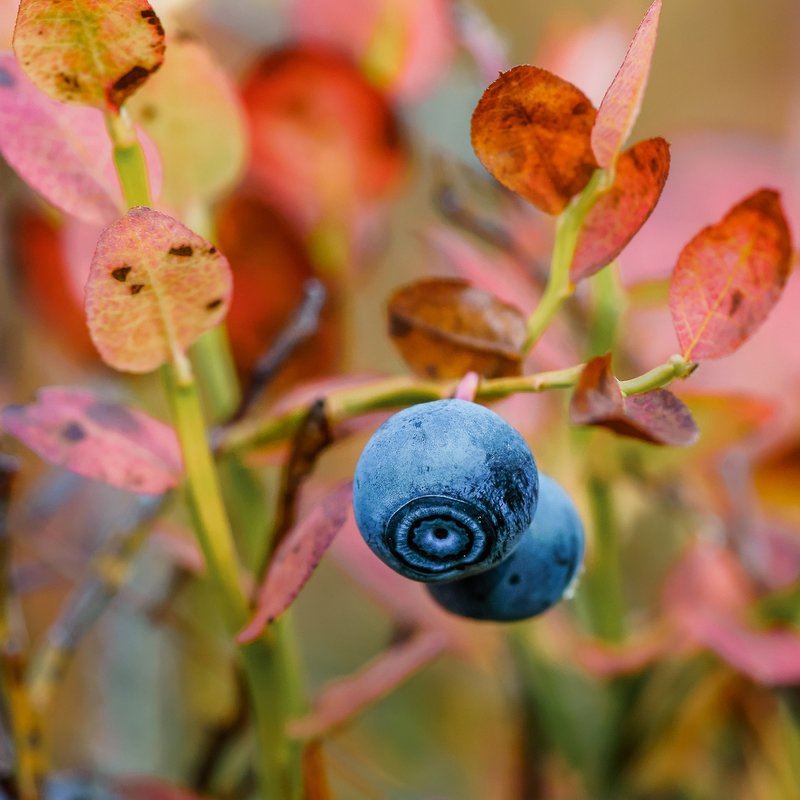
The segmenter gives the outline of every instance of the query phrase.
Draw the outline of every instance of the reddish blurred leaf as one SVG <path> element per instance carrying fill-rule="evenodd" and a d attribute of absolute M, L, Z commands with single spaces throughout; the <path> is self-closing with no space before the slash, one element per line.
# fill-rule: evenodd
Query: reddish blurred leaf
<path fill-rule="evenodd" d="M 646 393 L 624 397 L 618 382 L 611 369 L 611 354 L 590 359 L 583 371 L 574 392 L 570 409 L 571 421 L 576 424 L 606 427 L 620 435 L 639 439 L 654 444 L 688 446 L 695 442 L 699 433 L 688 409 L 676 396 L 664 389 L 657 389 Z"/>
<path fill-rule="evenodd" d="M 141 494 L 158 494 L 175 487 L 182 478 L 182 463 L 179 446 L 173 429 L 142 412 L 104 401 L 88 390 L 51 387 L 39 391 L 36 401 L 26 406 L 8 406 L 2 410 L 2 422 L 5 430 L 26 444 L 47 462 L 62 466 L 81 475 Z"/>
<path fill-rule="evenodd" d="M 420 280 L 397 290 L 391 297 L 388 304 L 389 332 L 393 342 L 411 369 L 422 376 L 433 378 L 457 378 L 472 370 L 484 377 L 521 375 L 522 347 L 526 330 L 526 319 L 517 309 L 461 280 L 432 278 Z"/>
<path fill-rule="evenodd" d="M 184 788 L 176 787 L 155 779 L 134 777 L 117 777 L 111 781 L 117 796 L 122 800 L 203 800 L 200 796 L 195 794 Z"/>
<path fill-rule="evenodd" d="M 305 282 L 313 273 L 307 254 L 298 235 L 284 217 L 249 193 L 238 192 L 225 200 L 218 208 L 216 220 L 219 246 L 230 262 L 235 288 L 228 316 L 226 320 L 237 365 L 244 376 L 249 374 L 256 362 L 280 333 L 302 299 Z M 329 299 L 322 310 L 321 329 L 313 340 L 313 346 L 302 347 L 286 365 L 273 386 L 284 389 L 286 383 L 334 370 L 339 347 L 336 328 L 338 310 L 334 299 Z"/>
<path fill-rule="evenodd" d="M 800 680 L 800 630 L 756 630 L 744 624 L 745 615 L 754 598 L 752 586 L 741 566 L 730 552 L 709 544 L 700 543 L 692 547 L 672 571 L 665 586 L 664 605 L 681 630 L 716 653 L 733 667 L 760 682 L 773 685 L 793 684 Z"/>
<path fill-rule="evenodd" d="M 622 154 L 617 163 L 613 185 L 605 192 L 600 195 L 585 219 L 579 235 L 571 268 L 571 279 L 575 282 L 588 277 L 615 259 L 649 218 L 658 201 L 668 176 L 670 159 L 669 146 L 661 137 L 638 143 Z"/>
<path fill-rule="evenodd" d="M 307 738 L 318 737 L 343 724 L 395 689 L 448 648 L 449 641 L 447 635 L 440 630 L 424 630 L 395 645 L 365 666 L 361 671 L 333 683 L 322 692 L 309 716 L 290 724 L 290 732 L 293 736 Z"/>
<path fill-rule="evenodd" d="M 648 77 L 656 38 L 662 1 L 654 0 L 645 15 L 633 38 L 623 61 L 601 103 L 591 137 L 592 148 L 600 166 L 605 167 L 611 165 L 627 139 L 637 118 Z"/>
<path fill-rule="evenodd" d="M 475 372 L 470 371 L 461 380 L 453 393 L 453 398 L 464 400 L 468 402 L 474 402 L 480 382 L 480 376 Z"/>
<path fill-rule="evenodd" d="M 286 536 L 276 551 L 265 580 L 259 592 L 254 616 L 236 638 L 241 643 L 248 643 L 258 638 L 266 626 L 287 610 L 311 576 L 338 532 L 344 524 L 351 507 L 352 483 L 348 481 L 330 493 L 299 523 Z"/>
<path fill-rule="evenodd" d="M 236 182 L 244 166 L 246 152 L 244 112 L 233 84 L 205 46 L 193 39 L 175 38 L 170 43 L 164 65 L 130 101 L 130 111 L 157 144 L 163 160 L 165 173 L 161 201 L 167 208 L 183 212 L 192 203 L 213 201 Z"/>
<path fill-rule="evenodd" d="M 405 164 L 405 153 L 397 121 L 384 97 L 362 77 L 354 65 L 344 58 L 325 50 L 306 47 L 274 52 L 259 61 L 244 81 L 243 99 L 249 118 L 252 147 L 252 172 L 269 198 L 306 233 L 313 231 L 323 224 L 340 224 L 346 233 L 351 234 L 361 211 L 387 196 L 397 184 Z"/>
<path fill-rule="evenodd" d="M 406 100 L 416 99 L 425 94 L 436 80 L 443 74 L 452 58 L 454 50 L 454 34 L 451 8 L 446 0 L 350 0 L 346 13 L 342 13 L 342 7 L 338 0 L 293 0 L 291 4 L 293 30 L 299 40 L 324 43 L 339 48 L 361 67 L 366 76 L 378 87 Z"/>
<path fill-rule="evenodd" d="M 779 299 L 791 267 L 791 237 L 777 192 L 764 189 L 753 194 L 733 207 L 718 224 L 704 228 L 682 250 L 673 274 L 670 295 L 670 309 L 675 329 L 686 359 L 718 358 L 733 352 L 761 325 Z"/>
<path fill-rule="evenodd" d="M 119 0 L 112 5 L 100 0 L 60 0 L 56 10 L 51 0 L 21 0 L 14 35 L 14 49 L 22 67 L 33 82 L 44 92 L 58 100 L 116 110 L 161 65 L 164 55 L 164 32 L 158 17 L 146 0 Z"/>
<path fill-rule="evenodd" d="M 144 207 L 136 207 L 105 230 L 98 243 L 86 288 L 86 312 L 91 336 L 104 361 L 116 369 L 134 372 L 146 372 L 157 368 L 171 358 L 180 359 L 184 350 L 202 333 L 218 324 L 226 314 L 232 290 L 230 270 L 227 261 L 214 246 L 172 218 Z"/>
<path fill-rule="evenodd" d="M 584 668 L 595 676 L 606 678 L 638 673 L 674 649 L 676 634 L 666 626 L 660 626 L 622 644 L 609 643 L 601 640 L 587 640 L 578 644 L 577 657 Z"/>
<path fill-rule="evenodd" d="M 24 209 L 20 209 L 12 216 L 9 228 L 15 263 L 19 264 L 27 301 L 34 307 L 40 320 L 63 347 L 67 347 L 73 354 L 96 361 L 97 352 L 90 339 L 82 306 L 72 293 L 68 273 L 68 267 L 64 259 L 59 231 L 43 212 Z"/>
<path fill-rule="evenodd" d="M 564 210 L 570 199 L 585 187 L 597 166 L 591 149 L 590 136 L 597 111 L 579 89 L 545 70 L 531 66 L 518 66 L 504 73 L 486 89 L 473 114 L 471 127 L 472 145 L 480 161 L 497 180 L 547 213 L 557 214 Z"/>

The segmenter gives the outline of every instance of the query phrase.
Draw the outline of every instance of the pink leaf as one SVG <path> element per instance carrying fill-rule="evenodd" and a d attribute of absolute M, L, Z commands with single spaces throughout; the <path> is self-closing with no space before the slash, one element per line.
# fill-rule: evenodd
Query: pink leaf
<path fill-rule="evenodd" d="M 637 233 L 647 220 L 658 202 L 669 172 L 670 155 L 668 143 L 660 137 L 638 143 L 621 155 L 617 163 L 613 185 L 597 199 L 586 218 L 581 229 L 571 267 L 571 279 L 575 282 L 590 276 L 615 259 Z"/>
<path fill-rule="evenodd" d="M 286 537 L 276 551 L 264 583 L 260 589 L 254 616 L 236 639 L 241 643 L 248 643 L 258 638 L 266 626 L 286 611 L 309 579 L 335 537 L 343 526 L 350 512 L 352 493 L 352 482 L 348 481 L 327 495 Z"/>
<path fill-rule="evenodd" d="M 611 165 L 630 134 L 639 112 L 655 45 L 659 18 L 662 4 L 661 0 L 654 0 L 644 17 L 632 40 L 622 64 L 601 103 L 592 133 L 592 147 L 598 163 L 602 168 Z"/>
<path fill-rule="evenodd" d="M 457 386 L 453 394 L 453 398 L 464 400 L 470 402 L 474 402 L 480 382 L 480 375 L 473 371 L 466 373 Z"/>
<path fill-rule="evenodd" d="M 76 473 L 140 494 L 159 494 L 177 486 L 182 477 L 182 463 L 179 445 L 172 428 L 142 412 L 104 401 L 88 390 L 51 387 L 39 391 L 35 402 L 25 406 L 7 406 L 2 412 L 2 422 L 5 430 L 23 442 L 49 463 L 63 466 Z"/>
<path fill-rule="evenodd" d="M 791 268 L 792 245 L 789 229 L 777 192 L 764 189 L 749 196 L 732 208 L 719 223 L 704 228 L 683 248 L 675 268 L 670 289 L 670 308 L 675 328 L 685 359 L 718 358 L 732 353 L 746 341 L 764 321 L 780 297 Z"/>
<path fill-rule="evenodd" d="M 14 35 L 14 50 L 24 71 L 40 89 L 55 99 L 116 111 L 133 92 L 161 65 L 164 55 L 164 29 L 147 0 L 117 0 L 112 4 L 95 0 L 59 0 L 57 10 L 51 0 L 21 0 Z"/>
<path fill-rule="evenodd" d="M 353 675 L 335 682 L 323 691 L 309 716 L 290 725 L 290 732 L 296 737 L 317 737 L 344 723 L 395 689 L 444 651 L 449 645 L 449 637 L 440 630 L 424 630 L 389 649 Z"/>
<path fill-rule="evenodd" d="M 172 218 L 144 207 L 136 207 L 105 230 L 98 241 L 86 289 L 86 313 L 91 336 L 105 362 L 116 369 L 134 372 L 147 372 L 155 369 L 171 358 L 181 360 L 185 349 L 204 332 L 219 324 L 227 312 L 232 292 L 232 280 L 228 262 L 214 246 Z"/>

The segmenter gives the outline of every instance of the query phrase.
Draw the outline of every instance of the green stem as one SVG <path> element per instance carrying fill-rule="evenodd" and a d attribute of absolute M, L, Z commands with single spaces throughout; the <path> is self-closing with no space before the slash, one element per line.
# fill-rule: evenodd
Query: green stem
<path fill-rule="evenodd" d="M 596 475 L 589 477 L 588 484 L 594 542 L 594 556 L 580 587 L 583 608 L 593 634 L 605 640 L 615 642 L 621 641 L 625 634 L 624 613 L 618 532 L 618 523 L 614 513 L 612 491 L 608 481 Z"/>
<path fill-rule="evenodd" d="M 164 369 L 165 384 L 184 461 L 189 504 L 195 531 L 212 582 L 215 586 L 226 628 L 232 636 L 243 627 L 249 615 L 249 606 L 240 581 L 238 556 L 223 499 L 215 463 L 209 447 L 206 426 L 192 369 L 188 359 L 177 359 Z M 286 713 L 284 696 L 285 676 L 282 667 L 282 646 L 277 628 L 260 641 L 241 649 L 244 668 L 255 711 L 257 733 L 260 745 L 257 763 L 263 800 L 295 800 L 294 786 L 299 784 L 298 772 L 291 773 L 294 764 L 288 755 L 291 747 L 285 734 Z M 145 161 L 133 127 L 124 114 L 106 116 L 107 128 L 114 147 L 114 159 L 124 196 L 129 206 L 151 204 Z"/>
<path fill-rule="evenodd" d="M 640 394 L 664 387 L 677 378 L 685 378 L 692 374 L 697 366 L 697 362 L 687 362 L 681 355 L 673 355 L 668 361 L 635 378 L 618 382 L 624 395 Z"/>
<path fill-rule="evenodd" d="M 586 217 L 600 194 L 607 188 L 608 176 L 604 170 L 597 170 L 584 190 L 558 218 L 555 238 L 547 284 L 537 307 L 527 320 L 527 335 L 522 348 L 525 353 L 529 352 L 541 337 L 562 305 L 573 293 L 575 287 L 570 278 L 570 270 L 581 228 Z"/>

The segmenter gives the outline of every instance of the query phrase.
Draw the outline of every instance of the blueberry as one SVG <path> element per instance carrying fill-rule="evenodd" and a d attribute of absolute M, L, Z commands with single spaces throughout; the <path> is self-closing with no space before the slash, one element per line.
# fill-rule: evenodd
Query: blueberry
<path fill-rule="evenodd" d="M 356 523 L 367 544 L 384 562 L 404 576 L 418 581 L 437 582 L 483 571 L 502 561 L 512 550 L 534 517 L 538 492 L 538 473 L 531 451 L 521 435 L 498 415 L 478 404 L 452 399 L 415 405 L 392 416 L 373 435 L 362 452 L 355 471 L 353 499 Z"/>
<path fill-rule="evenodd" d="M 572 500 L 554 479 L 540 473 L 539 499 L 535 519 L 514 551 L 504 561 L 488 571 L 428 588 L 434 599 L 447 610 L 459 615 L 479 620 L 514 621 L 538 615 L 558 602 L 572 585 L 583 562 L 585 541 L 583 527 Z"/>

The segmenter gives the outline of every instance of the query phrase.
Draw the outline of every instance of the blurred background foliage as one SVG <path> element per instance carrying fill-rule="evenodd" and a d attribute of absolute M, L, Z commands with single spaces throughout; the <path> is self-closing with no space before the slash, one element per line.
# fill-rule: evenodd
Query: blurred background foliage
<path fill-rule="evenodd" d="M 460 644 L 324 741 L 333 797 L 410 799 L 605 798 L 788 800 L 800 796 L 799 706 L 800 446 L 800 282 L 794 272 L 778 309 L 753 339 L 731 358 L 706 364 L 678 391 L 697 416 L 703 438 L 688 450 L 665 450 L 567 426 L 563 395 L 514 397 L 496 407 L 528 437 L 540 466 L 563 482 L 577 499 L 591 536 L 588 574 L 575 600 L 541 619 L 508 627 L 440 620 Z M 330 119 L 342 113 L 349 185 L 365 179 L 342 218 L 333 219 L 343 185 L 323 170 L 323 185 L 309 188 L 303 166 L 323 164 L 326 150 L 298 150 L 287 190 L 257 153 L 271 133 L 259 70 L 267 72 L 269 55 L 314 27 L 299 1 L 153 0 L 170 36 L 189 32 L 205 43 L 239 88 L 251 147 L 237 179 L 195 213 L 232 259 L 239 301 L 229 325 L 241 376 L 284 326 L 312 273 L 325 279 L 331 297 L 318 335 L 292 358 L 263 405 L 273 406 L 289 388 L 324 374 L 406 372 L 385 331 L 385 299 L 393 288 L 420 276 L 461 274 L 501 293 L 504 270 L 512 261 L 516 299 L 536 301 L 552 235 L 551 222 L 497 189 L 482 172 L 469 146 L 469 117 L 489 79 L 451 27 L 420 62 L 417 78 L 361 87 L 358 64 L 375 80 L 380 64 L 359 59 L 356 11 L 344 0 L 325 2 L 344 20 L 343 67 L 332 91 L 323 78 L 300 77 L 312 89 L 299 106 L 332 92 Z M 620 283 L 630 291 L 616 338 L 624 378 L 659 362 L 678 349 L 665 307 L 665 281 L 684 242 L 762 184 L 780 189 L 794 231 L 800 216 L 798 48 L 800 6 L 791 0 L 671 0 L 664 7 L 650 80 L 633 140 L 659 135 L 672 144 L 672 172 L 659 207 L 620 259 Z M 57 691 L 46 728 L 56 770 L 155 775 L 214 797 L 247 796 L 252 744 L 242 710 L 241 690 L 213 606 L 184 551 L 186 520 L 177 510 L 161 521 L 135 562 L 133 575 L 82 642 Z M 69 280 L 96 237 L 45 206 L 2 164 L 3 257 L 0 272 L 0 403 L 25 402 L 41 384 L 85 384 L 167 416 L 156 381 L 111 376 L 94 354 Z M 41 641 L 70 591 L 84 580 L 92 553 L 115 537 L 132 502 L 127 494 L 43 466 L 34 456 L 4 440 L 24 466 L 11 516 L 15 570 L 31 642 Z M 534 63 L 572 80 L 598 104 L 646 7 L 637 0 L 565 0 L 555 3 L 474 0 L 470 6 L 441 5 L 464 21 L 487 63 Z M 408 584 L 394 600 L 379 594 L 355 554 L 359 544 L 343 535 L 293 608 L 302 674 L 313 696 L 330 680 L 352 672 L 405 634 L 404 602 L 436 616 L 421 587 Z M 587 291 L 529 358 L 529 370 L 567 366 L 612 344 L 587 326 L 593 297 Z M 300 501 L 306 509 L 334 482 L 348 476 L 376 418 L 324 454 Z M 511 254 L 463 230 L 452 203 L 494 222 L 516 246 Z M 280 453 L 265 452 L 248 461 L 268 499 L 276 492 Z M 17 3 L 0 2 L 0 39 L 8 47 Z M 365 156 L 371 127 L 396 125 L 395 135 Z M 609 571 L 620 593 L 615 601 L 601 594 Z M 252 518 L 239 510 L 238 530 L 255 537 Z M 294 164 L 291 136 L 275 163 Z M 611 527 L 618 552 L 600 554 Z"/>

